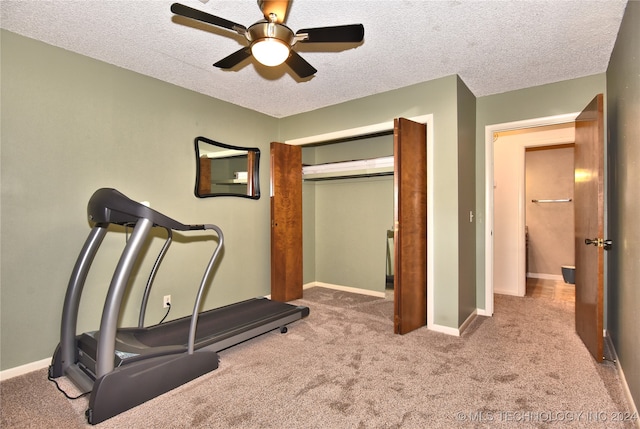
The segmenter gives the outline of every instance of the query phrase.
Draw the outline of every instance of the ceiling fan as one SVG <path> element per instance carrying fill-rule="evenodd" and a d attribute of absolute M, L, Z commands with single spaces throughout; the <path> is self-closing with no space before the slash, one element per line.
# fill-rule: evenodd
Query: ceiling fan
<path fill-rule="evenodd" d="M 258 5 L 265 18 L 247 27 L 236 23 L 178 3 L 172 4 L 171 10 L 174 14 L 232 30 L 245 37 L 249 44 L 212 65 L 224 69 L 230 69 L 251 56 L 261 63 L 268 66 L 276 66 L 285 63 L 301 78 L 306 78 L 314 74 L 318 71 L 291 48 L 297 43 L 357 43 L 362 41 L 364 37 L 364 28 L 362 24 L 358 24 L 302 29 L 295 33 L 284 24 L 289 6 L 290 0 L 258 0 Z"/>

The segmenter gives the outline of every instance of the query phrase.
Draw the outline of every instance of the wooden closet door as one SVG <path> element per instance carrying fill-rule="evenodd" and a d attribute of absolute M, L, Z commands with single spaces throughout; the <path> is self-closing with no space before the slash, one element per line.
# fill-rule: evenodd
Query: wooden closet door
<path fill-rule="evenodd" d="M 426 324 L 426 313 L 427 253 L 427 221 L 426 125 L 400 118 L 394 120 L 394 236 L 395 250 L 394 297 L 394 333 L 405 334 Z"/>
<path fill-rule="evenodd" d="M 283 302 L 302 298 L 302 285 L 303 279 L 302 260 L 302 168 L 301 147 L 273 142 L 270 149 L 270 165 L 271 169 L 270 184 L 271 226 L 271 299 Z"/>

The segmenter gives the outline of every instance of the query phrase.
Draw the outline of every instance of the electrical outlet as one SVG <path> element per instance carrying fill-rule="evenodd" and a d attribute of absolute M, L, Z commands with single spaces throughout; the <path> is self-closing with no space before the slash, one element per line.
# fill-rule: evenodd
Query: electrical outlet
<path fill-rule="evenodd" d="M 171 306 L 171 295 L 165 295 L 163 298 L 163 308 L 167 308 Z"/>

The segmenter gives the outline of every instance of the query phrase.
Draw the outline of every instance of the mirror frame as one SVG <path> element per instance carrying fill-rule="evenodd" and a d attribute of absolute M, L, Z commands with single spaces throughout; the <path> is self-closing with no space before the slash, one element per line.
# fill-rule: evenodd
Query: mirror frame
<path fill-rule="evenodd" d="M 196 177 L 194 193 L 197 198 L 206 198 L 213 197 L 230 196 L 254 199 L 260 199 L 259 175 L 260 151 L 258 148 L 236 146 L 223 143 L 212 140 L 205 137 L 199 136 L 194 139 L 194 144 L 196 160 Z M 247 194 L 235 193 L 219 193 L 199 194 L 200 187 L 201 171 L 200 161 L 201 162 L 199 142 L 205 143 L 225 149 L 245 151 L 253 154 L 252 166 L 251 171 L 248 171 L 247 184 Z"/>

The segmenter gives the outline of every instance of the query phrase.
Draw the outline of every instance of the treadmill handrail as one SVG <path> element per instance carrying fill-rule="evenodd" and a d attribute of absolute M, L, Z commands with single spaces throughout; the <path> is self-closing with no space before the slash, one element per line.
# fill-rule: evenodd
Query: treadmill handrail
<path fill-rule="evenodd" d="M 143 295 L 139 316 L 138 327 L 143 329 L 144 325 L 144 321 L 149 298 L 152 285 L 160 265 L 168 249 L 172 242 L 172 230 L 169 228 L 164 228 L 167 232 L 168 236 L 165 242 L 158 255 L 150 273 Z"/>
<path fill-rule="evenodd" d="M 96 377 L 100 378 L 114 370 L 114 359 L 117 330 L 117 323 L 122 300 L 126 289 L 131 272 L 148 234 L 153 226 L 151 220 L 147 218 L 140 218 L 136 224 L 132 234 L 121 256 L 113 276 L 105 301 L 100 327 L 100 335 L 97 346 L 96 367 Z M 223 235 L 221 229 L 215 225 L 208 224 L 204 225 L 189 225 L 190 230 L 199 230 L 214 229 L 219 236 L 219 240 L 205 271 L 197 294 L 189 332 L 188 354 L 193 354 L 195 347 L 195 334 L 198 318 L 198 311 L 204 290 L 223 245 Z"/>
<path fill-rule="evenodd" d="M 118 318 L 120 313 L 122 300 L 124 296 L 132 270 L 145 243 L 148 235 L 153 225 L 150 219 L 141 218 L 136 224 L 120 258 L 108 289 L 103 309 L 100 325 L 100 335 L 97 346 L 96 367 L 96 378 L 101 377 L 114 370 L 114 361 Z"/>
<path fill-rule="evenodd" d="M 188 346 L 188 354 L 194 354 L 196 332 L 200 305 L 204 290 L 207 283 L 210 279 L 211 272 L 218 258 L 221 249 L 223 248 L 224 236 L 221 229 L 217 226 L 212 224 L 205 224 L 202 228 L 206 230 L 211 229 L 217 232 L 219 240 L 217 245 L 207 266 L 202 278 L 198 291 L 194 305 L 189 333 Z"/>
<path fill-rule="evenodd" d="M 103 240 L 107 232 L 107 227 L 103 225 L 97 225 L 92 228 L 78 257 L 69 280 L 65 297 L 62 315 L 60 339 L 60 358 L 52 370 L 55 378 L 66 374 L 75 362 L 76 333 L 80 300 L 87 276 L 94 259 Z"/>

